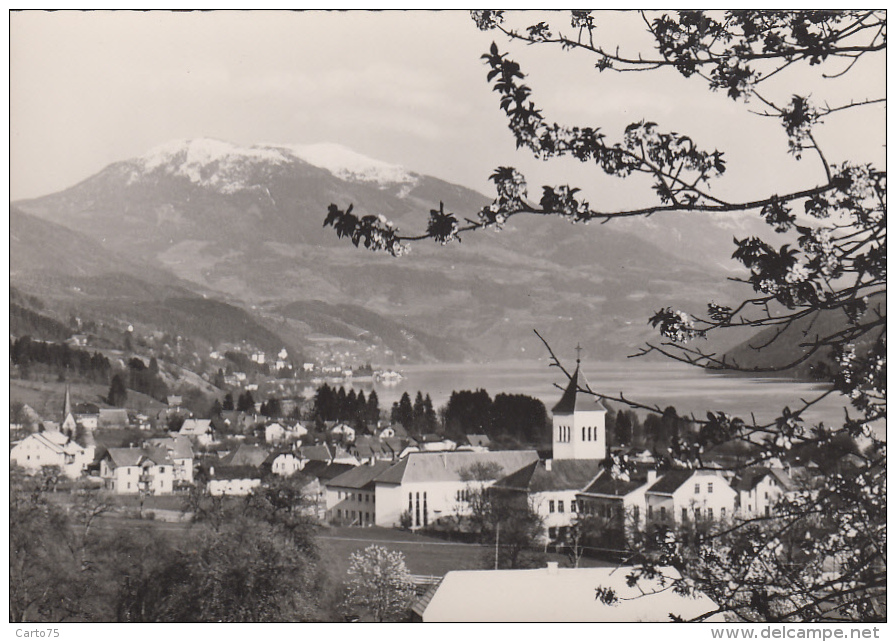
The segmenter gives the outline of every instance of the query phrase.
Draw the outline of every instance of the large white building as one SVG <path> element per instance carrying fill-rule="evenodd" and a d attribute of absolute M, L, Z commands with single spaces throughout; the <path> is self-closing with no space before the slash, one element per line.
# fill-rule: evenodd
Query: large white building
<path fill-rule="evenodd" d="M 58 467 L 65 476 L 73 479 L 79 477 L 86 466 L 92 462 L 94 454 L 92 447 L 85 448 L 73 441 L 66 435 L 57 431 L 45 431 L 32 434 L 15 444 L 10 451 L 10 464 L 20 466 L 30 472 L 38 472 L 41 468 L 51 466 Z"/>
<path fill-rule="evenodd" d="M 375 481 L 376 525 L 390 527 L 400 526 L 402 512 L 409 515 L 412 528 L 424 527 L 441 518 L 469 514 L 469 507 L 465 493 L 469 493 L 473 484 L 486 488 L 502 477 L 538 460 L 538 453 L 533 450 L 513 451 L 471 452 L 467 451 L 437 452 L 421 452 L 411 453 L 377 477 Z M 476 474 L 476 470 L 489 475 Z M 471 473 L 479 479 L 471 479 Z"/>

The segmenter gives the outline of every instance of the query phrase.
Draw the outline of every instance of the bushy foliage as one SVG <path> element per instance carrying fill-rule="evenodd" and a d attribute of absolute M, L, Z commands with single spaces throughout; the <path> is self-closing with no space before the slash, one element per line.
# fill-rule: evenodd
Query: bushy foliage
<path fill-rule="evenodd" d="M 376 622 L 399 621 L 407 619 L 411 603 L 415 596 L 415 588 L 401 552 L 391 551 L 379 546 L 372 545 L 361 551 L 357 551 L 351 554 L 348 572 L 349 577 L 346 601 L 348 605 L 370 615 Z"/>

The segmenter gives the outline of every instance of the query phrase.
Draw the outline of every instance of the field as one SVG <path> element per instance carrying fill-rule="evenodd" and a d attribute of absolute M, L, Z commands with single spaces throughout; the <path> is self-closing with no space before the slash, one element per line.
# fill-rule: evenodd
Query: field
<path fill-rule="evenodd" d="M 319 539 L 324 559 L 337 580 L 345 579 L 350 555 L 373 544 L 381 545 L 386 549 L 403 552 L 409 570 L 413 575 L 442 576 L 452 570 L 482 569 L 493 554 L 493 548 L 481 545 L 450 542 L 410 532 L 377 527 L 365 528 L 325 527 L 320 530 Z M 99 528 L 117 528 L 123 526 L 134 528 L 149 528 L 163 536 L 178 538 L 192 527 L 187 523 L 172 523 L 115 516 L 100 519 Z M 611 566 L 611 563 L 590 559 L 582 559 L 579 566 Z M 566 557 L 549 552 L 545 558 L 566 565 Z M 147 502 L 145 510 L 152 510 Z"/>

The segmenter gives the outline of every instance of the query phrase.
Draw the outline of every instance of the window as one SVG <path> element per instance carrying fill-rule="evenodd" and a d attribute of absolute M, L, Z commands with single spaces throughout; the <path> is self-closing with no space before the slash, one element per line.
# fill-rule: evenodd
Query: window
<path fill-rule="evenodd" d="M 585 441 L 586 437 L 586 428 L 584 427 L 582 427 L 582 440 Z"/>
<path fill-rule="evenodd" d="M 687 521 L 688 516 L 687 513 L 687 508 L 682 508 L 681 511 L 681 517 L 682 521 Z"/>
<path fill-rule="evenodd" d="M 652 505 L 650 506 L 648 506 L 648 518 L 651 519 L 653 518 L 653 509 Z"/>
<path fill-rule="evenodd" d="M 770 516 L 770 506 L 765 506 L 765 515 L 766 517 Z"/>
<path fill-rule="evenodd" d="M 559 500 L 558 503 L 558 512 L 560 513 L 564 513 L 564 502 L 563 500 Z"/>
<path fill-rule="evenodd" d="M 714 516 L 713 512 L 713 508 L 709 507 L 708 509 L 707 507 L 707 516 L 709 520 L 713 520 Z"/>
<path fill-rule="evenodd" d="M 556 531 L 557 531 L 556 527 L 549 527 L 548 531 L 549 537 L 549 539 L 553 540 L 556 539 Z"/>
<path fill-rule="evenodd" d="M 418 526 L 421 524 L 420 513 L 420 495 L 418 491 L 416 494 L 415 518 L 415 525 Z"/>
<path fill-rule="evenodd" d="M 549 513 L 554 513 L 555 511 L 555 504 L 554 500 L 549 500 Z"/>
<path fill-rule="evenodd" d="M 695 484 L 694 488 L 694 492 L 695 494 L 699 494 L 700 492 L 700 486 L 699 484 Z"/>
<path fill-rule="evenodd" d="M 577 504 L 576 500 L 570 500 L 570 512 L 574 513 L 577 512 Z"/>
<path fill-rule="evenodd" d="M 635 524 L 639 524 L 639 507 L 634 505 L 633 510 L 633 520 Z"/>
<path fill-rule="evenodd" d="M 713 491 L 713 483 L 709 482 L 708 484 L 707 482 L 707 493 L 711 494 Z"/>
<path fill-rule="evenodd" d="M 428 507 L 427 494 L 425 491 L 423 494 L 423 523 L 424 527 L 428 525 Z"/>
<path fill-rule="evenodd" d="M 694 510 L 695 519 L 697 519 L 697 521 L 700 517 L 700 509 L 699 507 L 695 507 Z"/>
<path fill-rule="evenodd" d="M 338 519 L 342 520 L 342 509 L 338 509 L 337 512 Z"/>
<path fill-rule="evenodd" d="M 660 507 L 660 519 L 663 521 L 667 520 L 666 519 L 666 508 L 664 507 Z"/>
<path fill-rule="evenodd" d="M 413 497 L 412 493 L 409 493 L 408 504 L 408 514 L 412 516 L 413 510 Z"/>
<path fill-rule="evenodd" d="M 721 517 L 723 520 L 726 516 L 726 509 L 727 508 L 723 507 L 721 509 Z"/>

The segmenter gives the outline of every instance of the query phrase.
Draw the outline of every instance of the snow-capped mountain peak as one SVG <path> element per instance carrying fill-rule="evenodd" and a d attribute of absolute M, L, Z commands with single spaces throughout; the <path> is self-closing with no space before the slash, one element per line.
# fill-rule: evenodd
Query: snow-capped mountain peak
<path fill-rule="evenodd" d="M 318 143 L 307 145 L 292 145 L 287 148 L 296 156 L 311 164 L 329 171 L 338 177 L 349 180 L 356 180 L 381 184 L 410 183 L 415 182 L 414 176 L 402 167 L 365 156 L 339 144 L 331 143 Z"/>
<path fill-rule="evenodd" d="M 186 178 L 195 184 L 214 189 L 224 193 L 233 193 L 255 187 L 258 167 L 283 167 L 299 161 L 324 169 L 340 179 L 376 184 L 382 187 L 401 185 L 406 189 L 417 182 L 417 177 L 399 166 L 367 157 L 341 145 L 330 143 L 299 145 L 262 144 L 242 146 L 214 139 L 203 138 L 171 141 L 158 146 L 136 160 L 139 170 L 146 174 L 161 171 Z M 141 172 L 133 172 L 130 181 L 140 180 Z"/>

